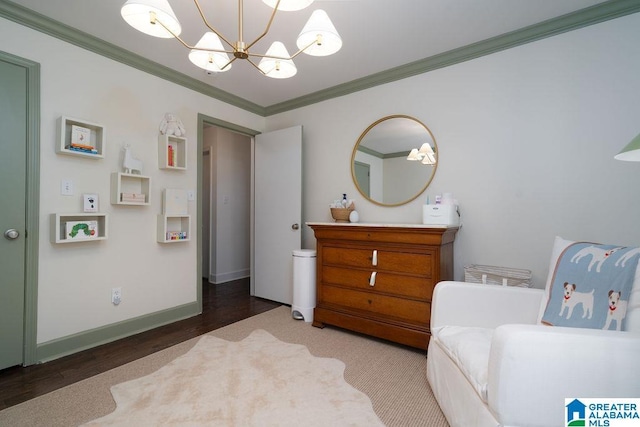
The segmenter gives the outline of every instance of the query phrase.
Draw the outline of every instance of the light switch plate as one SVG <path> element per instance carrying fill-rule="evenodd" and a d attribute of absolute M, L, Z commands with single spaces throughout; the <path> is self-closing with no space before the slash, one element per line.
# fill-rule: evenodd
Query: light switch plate
<path fill-rule="evenodd" d="M 67 179 L 63 179 L 61 182 L 61 194 L 69 196 L 73 195 L 73 181 Z"/>
<path fill-rule="evenodd" d="M 194 190 L 188 190 L 187 197 L 188 195 L 188 201 L 194 201 L 196 199 L 195 192 Z"/>

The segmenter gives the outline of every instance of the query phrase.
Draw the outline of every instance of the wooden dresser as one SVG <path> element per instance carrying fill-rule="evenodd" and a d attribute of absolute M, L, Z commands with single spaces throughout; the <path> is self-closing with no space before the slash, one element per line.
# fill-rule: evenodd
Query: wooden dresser
<path fill-rule="evenodd" d="M 435 285 L 441 280 L 453 280 L 453 242 L 458 228 L 437 228 L 419 225 L 407 225 L 320 223 L 307 223 L 314 231 L 317 242 L 317 299 L 312 326 L 321 327 L 332 325 L 426 350 L 430 335 L 429 329 L 432 293 Z"/>

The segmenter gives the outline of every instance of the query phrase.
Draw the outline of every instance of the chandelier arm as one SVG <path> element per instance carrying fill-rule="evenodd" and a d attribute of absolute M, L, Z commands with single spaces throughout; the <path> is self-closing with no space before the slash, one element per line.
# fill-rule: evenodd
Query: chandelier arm
<path fill-rule="evenodd" d="M 165 30 L 166 30 L 176 39 L 185 47 L 189 49 L 195 49 L 195 47 L 190 45 L 184 41 L 181 37 L 174 32 L 160 20 L 156 18 L 155 17 L 154 23 L 160 24 Z"/>
<path fill-rule="evenodd" d="M 234 44 L 230 42 L 217 30 L 209 23 L 200 5 L 198 0 L 194 0 L 194 2 L 203 21 L 207 28 L 208 28 L 224 41 L 230 47 L 235 50 Z M 227 52 L 230 53 L 234 53 L 232 52 Z"/>
<path fill-rule="evenodd" d="M 245 48 L 248 50 L 250 48 L 264 37 L 265 37 L 270 30 L 270 28 L 275 17 L 279 5 L 281 0 L 277 0 L 277 2 L 275 6 L 265 29 L 263 33 L 259 36 Z M 241 1 L 243 0 L 238 0 Z M 287 58 L 290 59 L 292 58 Z"/>
<path fill-rule="evenodd" d="M 281 60 L 291 60 L 294 58 L 292 57 L 286 57 L 270 55 L 255 53 L 248 53 L 249 57 L 268 58 L 276 59 Z"/>
<path fill-rule="evenodd" d="M 277 56 L 262 54 L 252 53 L 248 53 L 249 56 L 253 57 L 266 58 L 270 58 L 282 60 L 292 60 L 301 53 L 313 45 L 317 42 L 317 38 L 316 40 L 310 43 L 306 46 L 298 51 L 293 55 L 289 57 L 285 57 Z"/>
<path fill-rule="evenodd" d="M 263 75 L 267 75 L 266 74 L 263 70 L 259 68 L 259 66 L 254 63 L 250 58 L 245 59 L 254 67 Z M 254 56 L 261 56 L 259 55 L 251 55 Z M 262 56 L 264 56 L 263 54 Z"/>
<path fill-rule="evenodd" d="M 233 55 L 235 51 L 231 50 L 204 48 L 206 47 L 200 47 L 192 46 L 183 41 L 180 37 L 176 36 L 175 37 L 182 45 L 188 49 L 209 52 L 224 53 Z"/>
<path fill-rule="evenodd" d="M 290 59 L 293 59 L 306 50 L 310 47 L 319 42 L 317 37 L 316 39 L 301 49 L 296 52 L 296 53 L 292 55 Z"/>
<path fill-rule="evenodd" d="M 196 49 L 201 51 L 214 52 L 221 53 L 234 54 L 235 50 L 224 50 L 207 48 L 203 48 L 190 45 L 184 41 L 181 37 L 176 34 L 169 28 L 160 20 L 156 18 L 155 22 L 159 24 L 164 28 L 176 39 L 185 47 L 188 49 Z"/>
<path fill-rule="evenodd" d="M 221 66 L 220 70 L 223 71 L 234 62 L 238 58 L 234 56 L 231 60 L 222 67 Z"/>

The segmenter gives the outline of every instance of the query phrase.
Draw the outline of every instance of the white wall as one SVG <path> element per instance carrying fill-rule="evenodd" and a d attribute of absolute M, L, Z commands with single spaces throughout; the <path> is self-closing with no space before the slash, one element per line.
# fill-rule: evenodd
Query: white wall
<path fill-rule="evenodd" d="M 393 113 L 415 116 L 431 129 L 439 146 L 440 164 L 428 194 L 451 192 L 461 202 L 464 224 L 456 240 L 456 278 L 462 278 L 464 264 L 482 263 L 532 269 L 538 287 L 545 276 L 553 236 L 632 245 L 640 244 L 639 164 L 614 161 L 612 156 L 639 132 L 637 95 L 640 91 L 640 14 L 635 14 L 432 72 L 264 119 L 0 18 L 0 50 L 41 63 L 41 233 L 38 299 L 38 343 L 45 342 L 196 300 L 196 242 L 160 246 L 155 240 L 155 218 L 159 212 L 162 187 L 196 189 L 196 137 L 197 112 L 253 129 L 277 129 L 303 124 L 303 217 L 305 221 L 331 221 L 328 204 L 344 192 L 355 198 L 362 221 L 420 223 L 423 196 L 403 207 L 383 208 L 357 197 L 349 165 L 354 142 L 373 121 Z M 84 192 L 98 192 L 102 211 L 110 214 L 108 241 L 53 246 L 48 240 L 49 213 L 81 211 L 80 196 Z M 55 155 L 55 121 L 62 114 L 104 124 L 108 133 L 106 159 L 93 161 Z M 120 168 L 120 144 L 132 142 L 134 153 L 145 162 L 144 173 L 152 177 L 152 205 L 147 207 L 125 207 L 109 205 L 109 175 Z M 189 171 L 178 173 L 157 170 L 156 128 L 165 112 L 174 112 L 184 121 L 189 133 Z M 66 178 L 74 180 L 76 196 L 60 196 L 60 180 Z M 117 307 L 110 305 L 110 289 L 115 286 L 123 287 L 123 303 Z M 311 229 L 304 228 L 303 247 L 316 246 Z M 192 202 L 189 209 L 195 226 L 197 213 Z"/>
<path fill-rule="evenodd" d="M 196 301 L 197 277 L 196 239 L 186 243 L 162 244 L 156 243 L 156 215 L 161 213 L 161 189 L 166 188 L 197 189 L 197 113 L 203 114 L 253 129 L 263 129 L 265 119 L 150 75 L 0 18 L 0 50 L 41 63 L 41 136 L 40 229 L 37 342 L 41 343 Z M 81 193 L 99 193 L 100 211 L 109 213 L 109 237 L 106 241 L 56 245 L 49 242 L 49 214 L 56 212 L 65 213 L 82 211 Z M 55 154 L 56 120 L 63 115 L 102 124 L 106 130 L 106 155 L 104 160 L 91 160 Z M 121 145 L 131 142 L 134 155 L 144 161 L 143 173 L 152 179 L 151 205 L 146 207 L 114 206 L 109 203 L 110 174 L 121 169 Z M 158 126 L 166 112 L 172 112 L 182 119 L 187 129 L 189 170 L 183 172 L 159 170 L 157 164 L 157 142 Z M 75 185 L 75 196 L 60 196 L 61 179 L 71 179 Z M 110 303 L 111 287 L 122 287 L 122 303 L 116 307 Z M 192 233 L 196 232 L 197 210 L 194 202 L 189 202 L 189 211 L 192 216 Z"/>
<path fill-rule="evenodd" d="M 405 114 L 416 117 L 430 128 L 438 144 L 440 163 L 428 194 L 451 192 L 460 201 L 464 224 L 455 242 L 455 277 L 462 280 L 464 264 L 479 263 L 533 269 L 535 285 L 541 287 L 547 272 L 550 251 L 555 234 L 572 239 L 631 245 L 640 245 L 640 191 L 640 164 L 616 161 L 612 157 L 640 131 L 640 105 L 637 100 L 640 85 L 640 14 L 634 14 L 407 79 L 270 117 L 267 128 L 276 129 L 298 124 L 303 124 L 305 186 L 304 187 L 304 221 L 331 221 L 327 204 L 341 193 L 358 194 L 352 182 L 349 163 L 353 146 L 362 132 L 377 119 L 392 114 Z M 421 222 L 422 196 L 413 202 L 401 207 L 385 208 L 356 197 L 356 203 L 362 222 Z M 302 247 L 315 247 L 312 230 L 305 226 Z"/>
<path fill-rule="evenodd" d="M 406 156 L 389 158 L 384 160 L 384 197 L 383 199 L 385 204 L 395 204 L 404 202 L 415 197 L 424 187 L 431 176 L 433 170 L 433 166 L 424 164 L 420 161 L 407 161 Z"/>

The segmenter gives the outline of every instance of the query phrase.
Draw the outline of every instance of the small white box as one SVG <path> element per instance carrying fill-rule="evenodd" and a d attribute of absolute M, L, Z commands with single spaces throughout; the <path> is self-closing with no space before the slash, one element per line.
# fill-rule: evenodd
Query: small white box
<path fill-rule="evenodd" d="M 71 240 L 75 240 L 94 239 L 99 237 L 98 228 L 98 221 L 94 220 L 89 220 L 87 221 L 67 221 L 65 224 L 65 238 Z"/>
<path fill-rule="evenodd" d="M 163 189 L 163 213 L 169 215 L 188 215 L 188 199 L 186 190 L 178 189 Z"/>
<path fill-rule="evenodd" d="M 423 224 L 428 225 L 453 226 L 459 226 L 459 220 L 458 205 L 452 205 L 436 204 L 434 205 L 430 204 L 428 205 L 423 205 Z"/>

